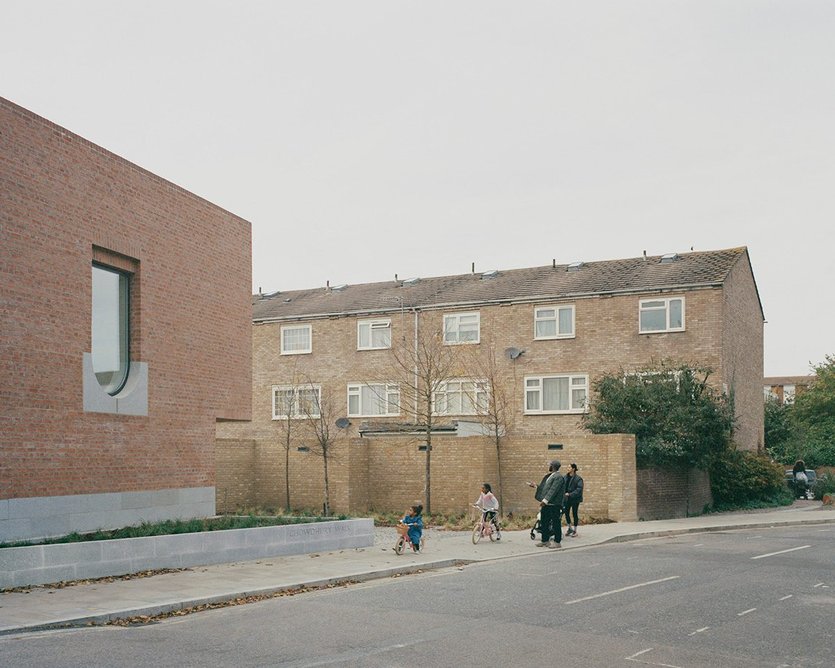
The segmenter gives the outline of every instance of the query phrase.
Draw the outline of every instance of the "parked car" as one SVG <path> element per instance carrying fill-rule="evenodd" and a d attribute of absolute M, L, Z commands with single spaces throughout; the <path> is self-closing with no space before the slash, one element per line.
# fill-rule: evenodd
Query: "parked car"
<path fill-rule="evenodd" d="M 814 499 L 813 489 L 816 479 L 816 474 L 815 470 L 805 469 L 807 480 L 805 484 L 796 480 L 792 469 L 786 469 L 785 474 L 785 479 L 789 488 L 797 499 Z"/>

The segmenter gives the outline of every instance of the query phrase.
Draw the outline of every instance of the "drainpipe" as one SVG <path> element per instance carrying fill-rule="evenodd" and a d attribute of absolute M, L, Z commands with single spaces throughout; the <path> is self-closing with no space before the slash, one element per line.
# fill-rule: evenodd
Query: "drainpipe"
<path fill-rule="evenodd" d="M 414 379 L 415 397 L 417 400 L 418 388 L 418 366 L 417 362 L 418 348 L 418 310 L 413 307 L 414 319 L 414 352 L 415 356 L 414 373 Z M 414 421 L 416 425 L 418 421 L 418 410 L 417 401 L 415 401 L 414 410 Z"/>

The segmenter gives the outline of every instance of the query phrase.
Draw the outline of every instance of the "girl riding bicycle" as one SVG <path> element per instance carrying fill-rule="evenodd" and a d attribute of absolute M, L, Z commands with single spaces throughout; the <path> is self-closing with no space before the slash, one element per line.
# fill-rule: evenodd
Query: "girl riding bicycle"
<path fill-rule="evenodd" d="M 497 513 L 499 506 L 498 500 L 492 492 L 491 484 L 484 482 L 481 488 L 481 493 L 478 499 L 474 505 L 482 510 L 484 521 L 492 523 L 497 533 L 497 540 L 499 537 L 499 527 L 497 517 Z"/>

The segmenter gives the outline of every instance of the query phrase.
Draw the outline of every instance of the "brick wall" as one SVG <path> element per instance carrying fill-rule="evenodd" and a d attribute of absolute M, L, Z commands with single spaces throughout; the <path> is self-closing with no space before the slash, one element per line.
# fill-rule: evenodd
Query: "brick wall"
<path fill-rule="evenodd" d="M 0 499 L 213 486 L 215 481 L 214 444 L 216 419 L 249 419 L 251 392 L 251 232 L 247 222 L 36 115 L 0 98 L 0 423 Z M 148 416 L 112 415 L 82 410 L 82 356 L 91 350 L 91 263 L 100 251 L 110 258 L 121 256 L 133 267 L 131 360 L 148 363 Z"/>
<path fill-rule="evenodd" d="M 701 514 L 706 505 L 712 504 L 709 476 L 707 472 L 694 469 L 687 471 L 676 471 L 653 468 L 637 470 L 637 512 L 640 520 L 650 520 L 692 516 Z"/>
<path fill-rule="evenodd" d="M 586 486 L 585 499 L 581 509 L 585 516 L 627 521 L 637 519 L 634 437 L 626 435 L 569 435 L 556 440 L 564 448 L 558 451 L 548 449 L 549 442 L 541 439 L 508 439 L 502 444 L 503 484 L 498 486 L 495 444 L 485 437 L 434 436 L 432 454 L 432 510 L 438 512 L 466 511 L 477 498 L 482 482 L 490 482 L 497 494 L 501 494 L 505 511 L 532 513 L 537 510 L 532 491 L 526 484 L 529 479 L 538 483 L 551 459 L 577 463 Z M 391 511 L 400 512 L 415 502 L 424 500 L 425 451 L 418 450 L 423 441 L 409 436 L 393 437 L 344 438 L 336 444 L 330 468 L 331 505 L 335 512 Z M 284 448 L 275 441 L 252 441 L 217 439 L 218 465 L 226 470 L 218 475 L 218 502 L 220 512 L 232 512 L 249 507 L 275 508 L 284 506 Z M 310 451 L 291 450 L 291 493 L 294 507 L 321 509 L 323 496 L 322 459 Z"/>

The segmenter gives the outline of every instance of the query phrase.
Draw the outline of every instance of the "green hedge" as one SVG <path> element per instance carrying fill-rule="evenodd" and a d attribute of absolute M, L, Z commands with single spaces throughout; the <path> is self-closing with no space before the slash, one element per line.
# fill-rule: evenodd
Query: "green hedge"
<path fill-rule="evenodd" d="M 714 460 L 710 467 L 711 490 L 713 495 L 715 509 L 770 503 L 777 505 L 789 505 L 792 501 L 792 496 L 784 482 L 784 470 L 782 466 L 757 453 L 746 451 L 728 450 Z"/>

